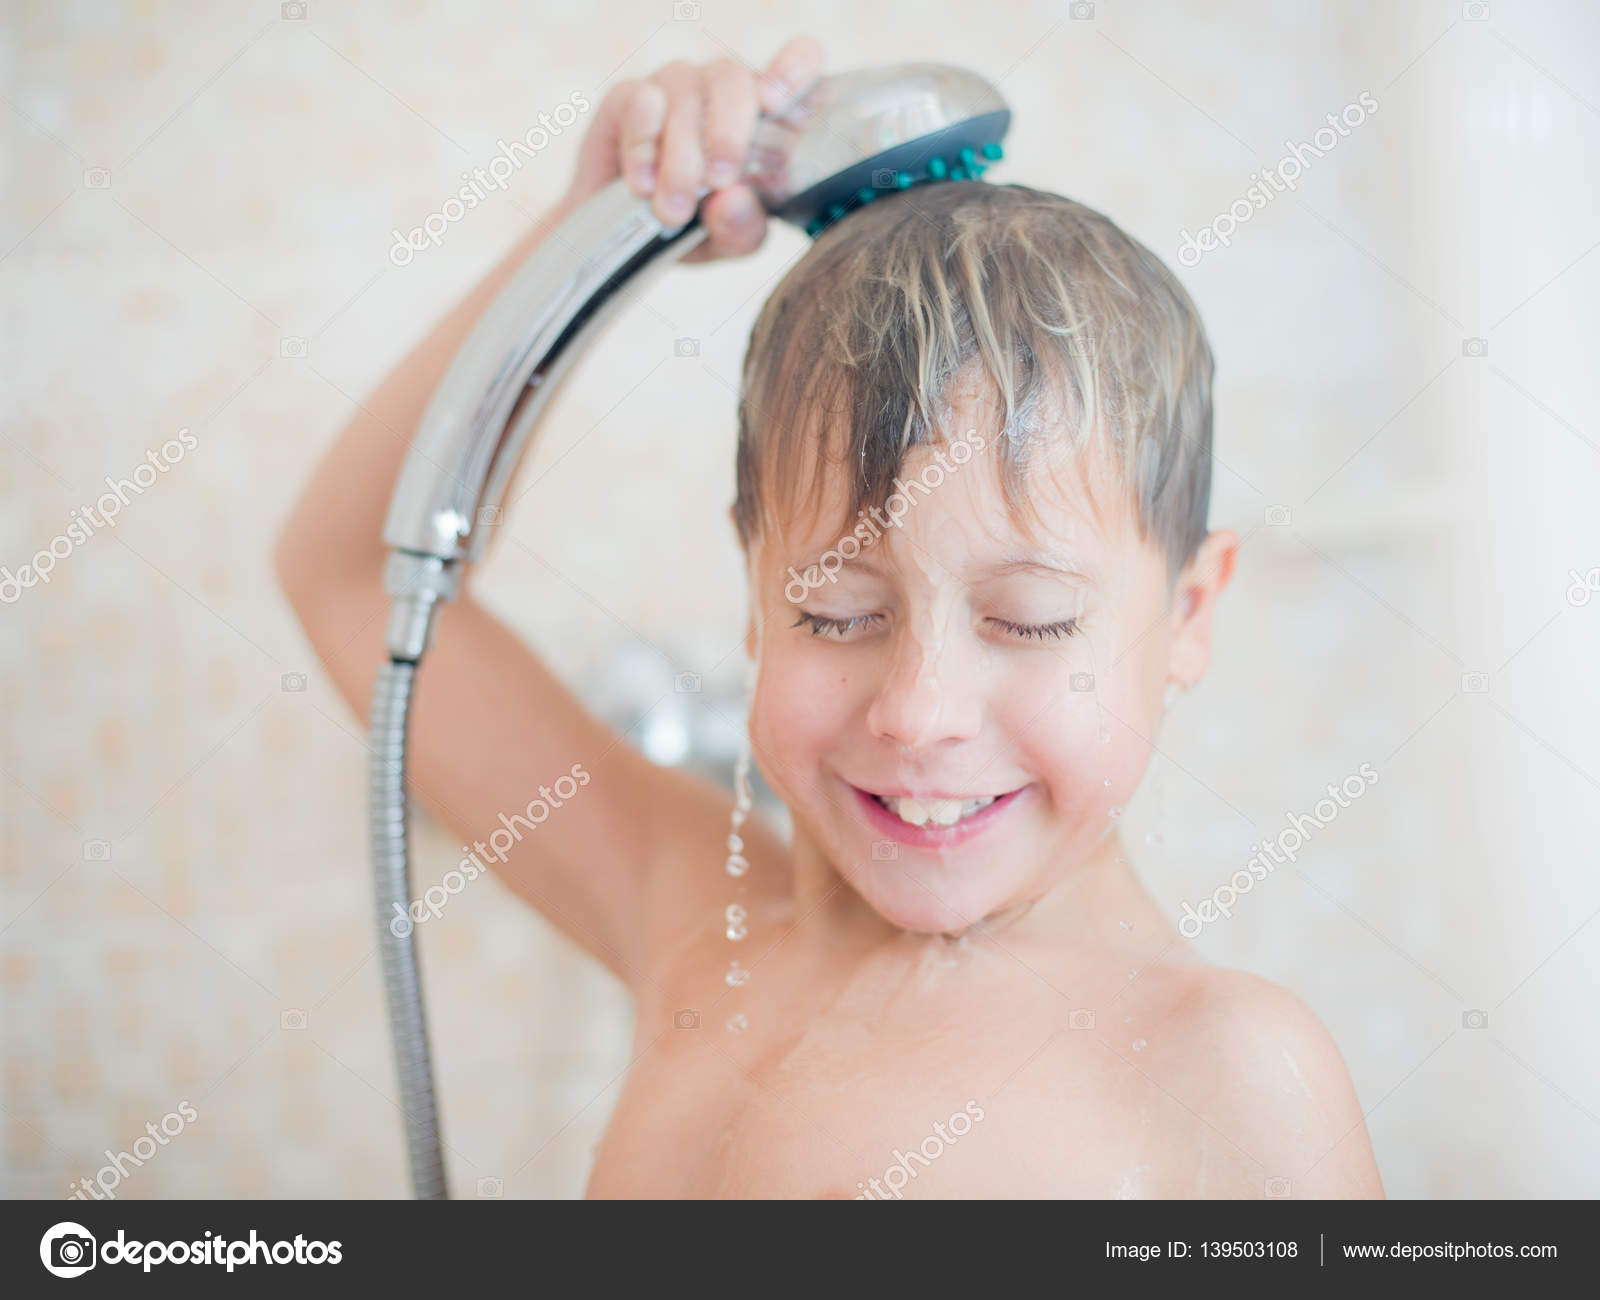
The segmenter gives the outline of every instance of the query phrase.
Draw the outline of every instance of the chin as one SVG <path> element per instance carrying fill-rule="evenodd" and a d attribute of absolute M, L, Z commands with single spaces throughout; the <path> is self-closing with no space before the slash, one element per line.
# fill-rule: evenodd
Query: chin
<path fill-rule="evenodd" d="M 919 934 L 960 934 L 1005 905 L 1003 901 L 982 895 L 957 883 L 944 882 L 937 888 L 924 886 L 916 879 L 916 866 L 900 861 L 871 861 L 849 882 L 860 897 L 884 920 L 897 928 Z"/>

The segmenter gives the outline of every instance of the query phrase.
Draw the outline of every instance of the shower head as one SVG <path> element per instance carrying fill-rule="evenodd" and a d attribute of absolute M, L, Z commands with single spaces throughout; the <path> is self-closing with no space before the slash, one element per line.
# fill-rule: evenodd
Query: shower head
<path fill-rule="evenodd" d="M 758 124 L 743 178 L 757 190 L 769 212 L 816 235 L 830 223 L 883 194 L 931 181 L 981 178 L 986 167 L 1000 159 L 1011 113 L 992 85 L 970 71 L 938 64 L 910 64 L 845 73 L 820 80 L 785 111 Z"/>
<path fill-rule="evenodd" d="M 566 367 L 618 304 L 622 287 L 650 279 L 705 239 L 698 215 L 680 227 L 667 227 L 618 179 L 580 206 L 545 240 L 508 282 L 462 346 L 424 414 L 391 501 L 383 539 L 403 556 L 434 559 L 427 572 L 477 557 L 535 418 Z M 821 77 L 778 113 L 756 123 L 742 178 L 755 190 L 768 212 L 815 235 L 881 194 L 946 179 L 977 179 L 1000 155 L 1011 112 L 992 86 L 972 72 L 937 64 L 906 64 Z M 427 581 L 417 564 L 402 561 L 391 584 L 412 592 L 421 580 L 436 600 L 449 598 L 451 580 Z M 411 632 L 390 651 L 414 657 L 422 649 Z"/>

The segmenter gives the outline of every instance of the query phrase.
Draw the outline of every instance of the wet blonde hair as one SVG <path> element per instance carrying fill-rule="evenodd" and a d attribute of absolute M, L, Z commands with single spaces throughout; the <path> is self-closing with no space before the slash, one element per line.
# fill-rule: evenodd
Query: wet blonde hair
<path fill-rule="evenodd" d="M 1024 490 L 1026 469 L 1042 438 L 1107 442 L 1135 503 L 1142 538 L 1155 537 L 1175 578 L 1205 536 L 1210 491 L 1213 358 L 1196 308 L 1171 273 L 1151 252 L 1102 215 L 1065 197 L 1020 186 L 957 180 L 890 194 L 850 214 L 816 240 L 768 298 L 752 330 L 740 389 L 735 524 L 746 551 L 804 497 L 817 509 L 829 465 L 853 467 L 846 532 L 864 508 L 885 504 L 910 448 L 949 440 L 947 393 L 953 378 L 978 366 L 1004 414 L 998 448 L 1004 497 L 1014 516 L 1039 519 Z"/>

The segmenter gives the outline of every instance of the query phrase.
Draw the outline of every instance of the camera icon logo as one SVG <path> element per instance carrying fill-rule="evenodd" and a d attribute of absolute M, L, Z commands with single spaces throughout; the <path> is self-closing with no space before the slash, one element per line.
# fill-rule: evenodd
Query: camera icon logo
<path fill-rule="evenodd" d="M 503 1194 L 503 1181 L 495 1176 L 478 1179 L 477 1188 L 477 1195 L 482 1198 L 501 1198 Z"/>
<path fill-rule="evenodd" d="M 678 0 L 673 7 L 673 13 L 674 21 L 683 22 L 697 21 L 700 17 L 701 7 L 695 0 Z"/>
<path fill-rule="evenodd" d="M 479 507 L 477 514 L 477 521 L 480 526 L 493 526 L 501 523 L 502 515 L 501 507 L 496 506 Z"/>
<path fill-rule="evenodd" d="M 1488 1024 L 1488 1013 L 1480 1009 L 1473 1009 L 1463 1012 L 1462 1019 L 1463 1029 L 1485 1029 Z"/>
<path fill-rule="evenodd" d="M 1078 672 L 1071 675 L 1069 682 L 1070 689 L 1075 692 L 1092 692 L 1095 688 L 1095 679 L 1093 674 L 1085 672 Z"/>
<path fill-rule="evenodd" d="M 700 353 L 699 339 L 691 337 L 682 337 L 674 340 L 674 355 L 678 357 L 697 357 Z"/>
<path fill-rule="evenodd" d="M 105 861 L 111 858 L 111 846 L 109 842 L 102 840 L 88 840 L 83 843 L 83 860 L 88 861 Z"/>
<path fill-rule="evenodd" d="M 1463 5 L 1462 15 L 1464 20 L 1471 21 L 1487 21 L 1490 17 L 1490 5 L 1483 0 L 1468 0 Z"/>
<path fill-rule="evenodd" d="M 700 1016 L 698 1011 L 687 1009 L 675 1011 L 673 1019 L 673 1028 L 679 1030 L 694 1030 L 700 1028 Z"/>
<path fill-rule="evenodd" d="M 307 1029 L 307 1013 L 300 1009 L 286 1009 L 280 1013 L 280 1030 L 297 1031 Z"/>
<path fill-rule="evenodd" d="M 296 672 L 283 673 L 280 679 L 281 692 L 305 692 L 307 684 L 307 678 L 304 673 Z"/>
<path fill-rule="evenodd" d="M 1269 526 L 1287 526 L 1291 524 L 1292 514 L 1290 507 L 1283 505 L 1274 505 L 1266 508 L 1264 514 L 1265 524 Z"/>
<path fill-rule="evenodd" d="M 307 342 L 303 337 L 291 336 L 283 338 L 280 342 L 280 355 L 285 358 L 302 359 L 306 357 L 308 351 Z"/>
<path fill-rule="evenodd" d="M 871 183 L 874 189 L 893 189 L 898 188 L 896 170 L 889 168 L 877 168 L 872 171 L 871 178 Z"/>
<path fill-rule="evenodd" d="M 898 845 L 894 840 L 882 839 L 874 842 L 872 846 L 872 858 L 876 861 L 894 860 L 898 858 Z"/>
<path fill-rule="evenodd" d="M 1479 358 L 1488 356 L 1489 347 L 1487 339 L 1474 337 L 1462 340 L 1462 355 L 1468 357 Z"/>
<path fill-rule="evenodd" d="M 1273 1199 L 1282 1199 L 1289 1198 L 1291 1193 L 1291 1185 L 1290 1180 L 1283 1178 L 1268 1178 L 1265 1183 L 1265 1197 Z"/>
<path fill-rule="evenodd" d="M 281 5 L 281 19 L 287 21 L 305 20 L 308 15 L 308 5 L 301 0 L 286 0 Z"/>
<path fill-rule="evenodd" d="M 1487 693 L 1489 689 L 1489 675 L 1482 672 L 1469 672 L 1462 675 L 1461 688 L 1464 693 Z"/>
<path fill-rule="evenodd" d="M 699 693 L 701 689 L 701 675 L 691 672 L 682 672 L 676 675 L 674 682 L 674 687 L 677 692 L 684 693 Z"/>
<path fill-rule="evenodd" d="M 1091 357 L 1095 355 L 1095 337 L 1091 334 L 1073 334 L 1068 337 L 1068 351 L 1071 356 Z"/>
<path fill-rule="evenodd" d="M 1069 1029 L 1077 1031 L 1094 1030 L 1096 1023 L 1096 1012 L 1091 1009 L 1075 1009 L 1069 1015 L 1068 1021 Z"/>
<path fill-rule="evenodd" d="M 41 1239 L 40 1258 L 46 1270 L 54 1276 L 68 1278 L 79 1276 L 95 1267 L 97 1260 L 97 1244 L 95 1238 L 82 1225 L 72 1222 L 61 1222 L 48 1229 Z"/>
<path fill-rule="evenodd" d="M 1088 0 L 1075 0 L 1069 6 L 1069 20 L 1093 20 L 1095 16 L 1095 4 Z"/>
<path fill-rule="evenodd" d="M 83 185 L 89 189 L 108 189 L 111 184 L 111 174 L 108 169 L 97 167 L 85 169 L 83 176 Z"/>

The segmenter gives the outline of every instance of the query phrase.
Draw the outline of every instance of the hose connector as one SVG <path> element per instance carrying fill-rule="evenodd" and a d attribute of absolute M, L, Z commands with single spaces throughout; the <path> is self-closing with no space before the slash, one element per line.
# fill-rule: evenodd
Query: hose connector
<path fill-rule="evenodd" d="M 385 588 L 393 600 L 387 630 L 387 645 L 390 658 L 395 662 L 416 663 L 428 647 L 437 606 L 455 596 L 459 586 L 459 569 L 455 563 L 433 556 L 398 550 L 390 554 L 384 573 Z"/>

